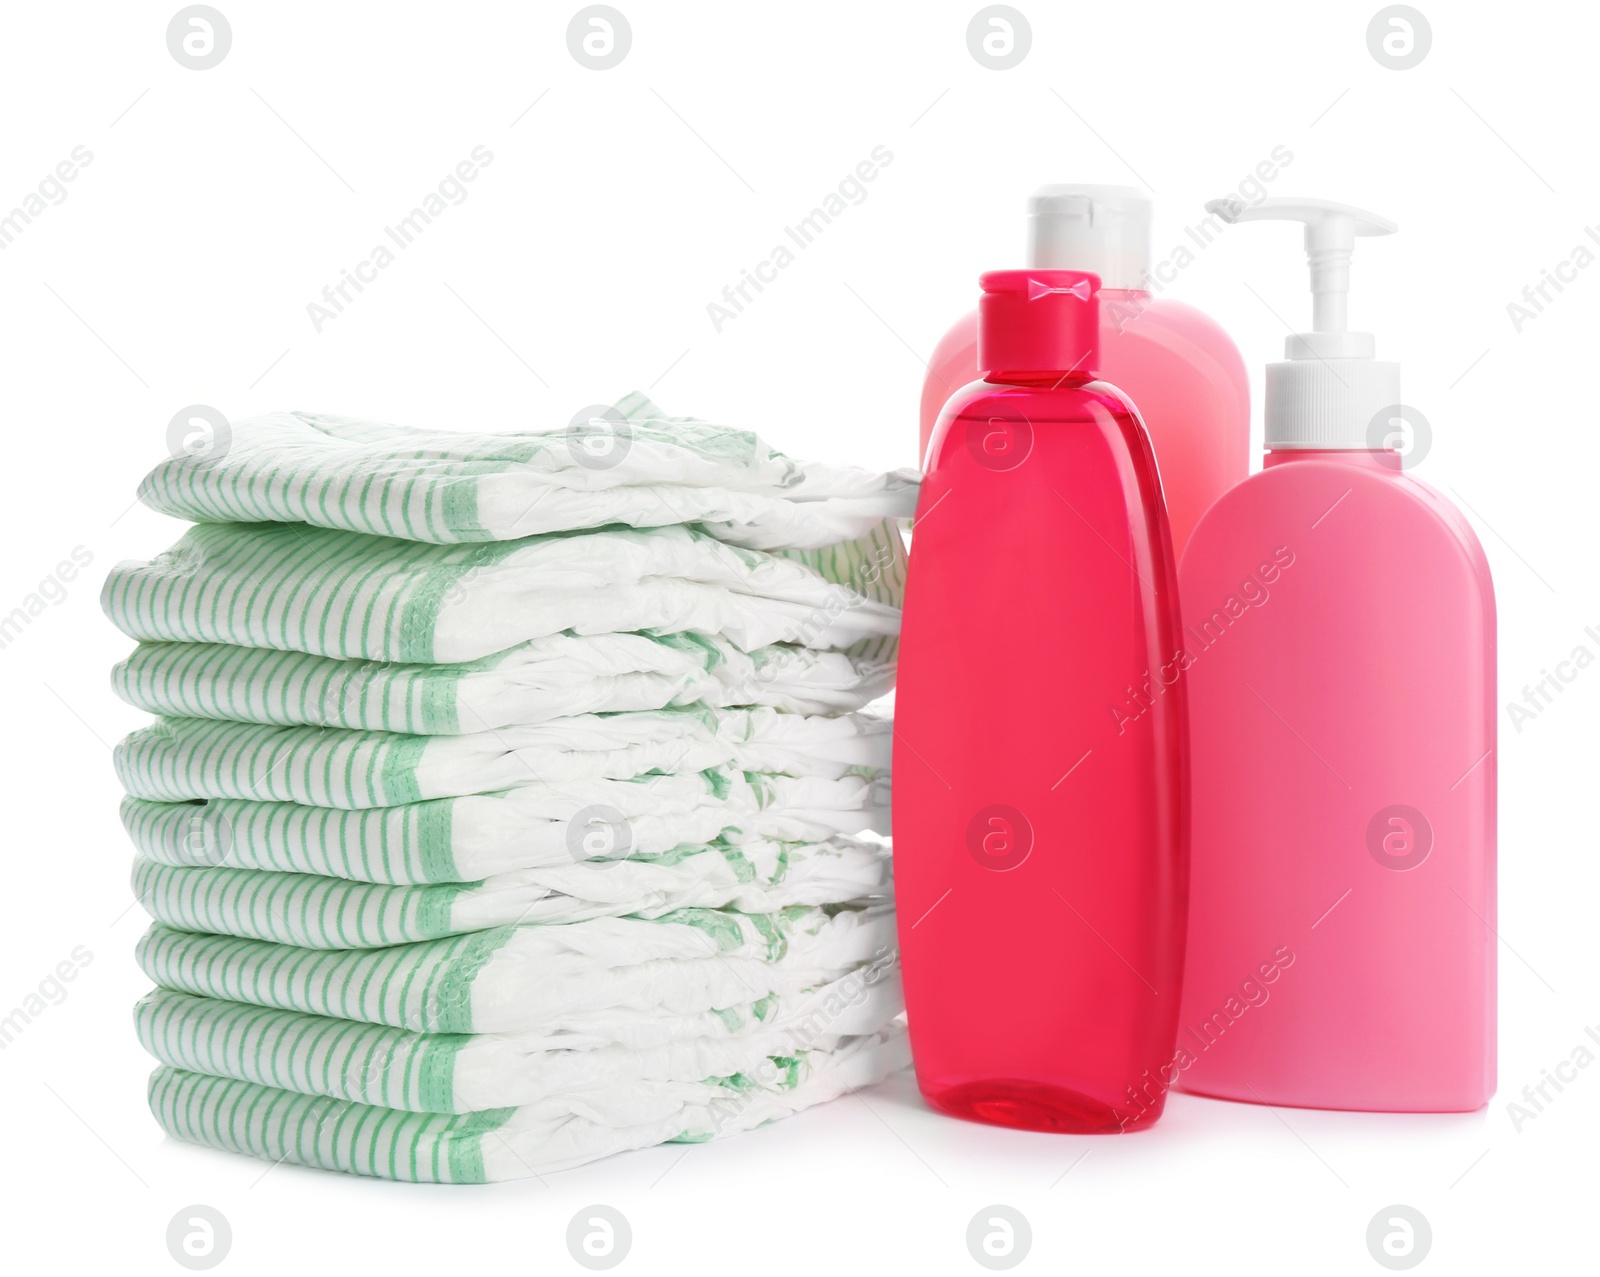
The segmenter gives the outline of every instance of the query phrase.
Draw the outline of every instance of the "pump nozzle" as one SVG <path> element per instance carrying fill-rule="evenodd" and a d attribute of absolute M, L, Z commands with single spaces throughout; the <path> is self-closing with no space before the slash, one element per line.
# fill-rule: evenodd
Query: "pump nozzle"
<path fill-rule="evenodd" d="M 1369 447 L 1367 421 L 1362 415 L 1399 402 L 1399 366 L 1375 361 L 1372 334 L 1347 331 L 1350 264 L 1356 236 L 1388 235 L 1399 229 L 1394 222 L 1353 206 L 1315 198 L 1271 197 L 1251 205 L 1234 196 L 1206 203 L 1206 210 L 1228 224 L 1257 221 L 1302 222 L 1313 296 L 1313 332 L 1293 334 L 1286 341 L 1286 363 L 1268 365 L 1267 447 Z"/>
<path fill-rule="evenodd" d="M 1399 228 L 1392 221 L 1352 206 L 1325 200 L 1273 196 L 1250 206 L 1235 197 L 1208 202 L 1206 209 L 1228 223 L 1275 220 L 1301 222 L 1305 225 L 1304 242 L 1309 261 L 1313 299 L 1313 333 L 1345 335 L 1348 329 L 1347 308 L 1350 262 L 1356 236 L 1373 236 L 1393 233 Z M 1288 357 L 1371 357 L 1371 338 L 1363 334 L 1352 335 L 1366 340 L 1353 342 L 1323 341 L 1299 342 L 1305 354 L 1290 346 Z"/>

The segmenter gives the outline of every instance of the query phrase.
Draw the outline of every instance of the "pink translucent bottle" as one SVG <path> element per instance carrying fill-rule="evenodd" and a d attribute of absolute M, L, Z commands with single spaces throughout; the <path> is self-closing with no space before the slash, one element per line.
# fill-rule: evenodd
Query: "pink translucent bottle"
<path fill-rule="evenodd" d="M 1028 266 L 1089 271 L 1101 275 L 1100 375 L 1131 397 L 1148 429 L 1161 470 L 1175 554 L 1181 555 L 1195 524 L 1214 500 L 1247 476 L 1249 461 L 1249 390 L 1246 369 L 1232 340 L 1209 316 L 1179 301 L 1155 297 L 1145 286 L 1151 278 L 1151 202 L 1138 190 L 1116 186 L 1066 185 L 1041 187 L 1029 200 Z M 923 387 L 921 406 L 921 453 L 925 456 L 933 427 L 947 398 L 978 376 L 976 313 L 970 313 L 953 326 L 935 349 Z"/>
<path fill-rule="evenodd" d="M 1399 404 L 1399 365 L 1375 361 L 1371 335 L 1344 331 L 1345 294 L 1353 236 L 1394 230 L 1384 219 L 1323 201 L 1270 200 L 1234 220 L 1281 218 L 1305 222 L 1316 300 L 1316 331 L 1289 338 L 1289 359 L 1267 368 L 1267 468 L 1222 498 L 1199 524 L 1182 564 L 1185 665 L 1192 725 L 1193 839 L 1190 936 L 1177 1060 L 1180 1086 L 1205 1095 L 1282 1105 L 1384 1111 L 1460 1111 L 1481 1108 L 1495 1090 L 1496 607 L 1488 566 L 1469 524 L 1442 496 L 1407 474 L 1391 444 L 1413 414 Z"/>
<path fill-rule="evenodd" d="M 1172 1059 L 1184 940 L 1186 877 L 1185 688 L 1162 674 L 1179 644 L 1175 573 L 1161 487 L 1147 435 L 1131 403 L 1111 385 L 1093 380 L 1099 327 L 1094 275 L 1064 271 L 1004 271 L 983 276 L 978 358 L 987 378 L 965 388 L 947 404 L 931 441 L 912 543 L 896 701 L 893 814 L 899 929 L 913 1058 L 921 1094 L 942 1113 L 1008 1126 L 1059 1132 L 1115 1132 L 1149 1125 L 1164 1106 L 1160 1072 Z"/>

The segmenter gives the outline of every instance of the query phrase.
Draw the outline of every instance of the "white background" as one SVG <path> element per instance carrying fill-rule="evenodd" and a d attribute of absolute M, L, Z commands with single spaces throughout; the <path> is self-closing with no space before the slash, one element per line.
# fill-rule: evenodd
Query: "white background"
<path fill-rule="evenodd" d="M 1017 3 L 1032 21 L 1033 49 L 1013 71 L 979 67 L 964 36 L 978 3 L 618 3 L 633 26 L 629 56 L 603 73 L 580 67 L 565 44 L 575 4 L 218 3 L 233 27 L 229 56 L 203 73 L 180 67 L 165 46 L 168 3 L 7 4 L 0 56 L 0 212 L 18 202 L 80 144 L 93 161 L 0 255 L 0 358 L 7 483 L 0 614 L 19 604 L 78 545 L 93 564 L 0 655 L 8 826 L 0 1015 L 81 944 L 93 961 L 0 1055 L 5 1267 L 12 1271 L 176 1271 L 163 1242 L 169 1218 L 196 1201 L 224 1211 L 235 1238 L 223 1271 L 569 1270 L 566 1222 L 593 1201 L 623 1210 L 635 1237 L 622 1271 L 979 1271 L 964 1247 L 967 1220 L 992 1202 L 1023 1210 L 1035 1237 L 1023 1271 L 1304 1273 L 1381 1271 L 1365 1250 L 1367 1221 L 1392 1202 L 1422 1210 L 1435 1233 L 1425 1272 L 1592 1269 L 1598 1067 L 1588 1069 L 1518 1132 L 1506 1107 L 1600 1024 L 1595 937 L 1596 669 L 1519 732 L 1501 708 L 1500 1095 L 1477 1115 L 1391 1117 L 1246 1107 L 1175 1095 L 1159 1127 L 1123 1140 L 1018 1134 L 935 1118 L 905 1078 L 727 1143 L 640 1152 L 532 1183 L 462 1190 L 402 1186 L 262 1163 L 165 1141 L 149 1113 L 128 1009 L 145 988 L 130 951 L 146 919 L 131 905 L 108 746 L 142 720 L 108 692 L 107 671 L 129 646 L 100 615 L 95 595 L 110 564 L 164 549 L 179 525 L 129 504 L 180 406 L 212 403 L 232 418 L 295 407 L 475 429 L 563 425 L 578 407 L 645 387 L 666 410 L 751 426 L 792 453 L 877 467 L 913 464 L 922 359 L 973 298 L 980 269 L 1020 265 L 1023 197 L 1040 181 L 1145 183 L 1157 202 L 1157 256 L 1280 144 L 1294 154 L 1272 191 L 1340 198 L 1395 218 L 1402 233 L 1358 247 L 1351 318 L 1404 366 L 1406 397 L 1433 423 L 1434 447 L 1415 473 L 1463 505 L 1484 541 L 1499 592 L 1501 706 L 1598 629 L 1594 354 L 1600 267 L 1585 270 L 1519 335 L 1506 308 L 1600 224 L 1593 79 L 1600 12 L 1590 5 L 1420 3 L 1434 29 L 1430 55 L 1406 72 L 1379 66 L 1365 40 L 1377 3 Z M 1227 232 L 1169 290 L 1220 319 L 1251 365 L 1259 440 L 1260 370 L 1309 306 L 1297 233 L 1287 226 Z M 305 309 L 478 144 L 495 156 L 468 193 L 319 334 Z M 880 144 L 894 157 L 869 190 L 720 335 L 705 308 Z"/>

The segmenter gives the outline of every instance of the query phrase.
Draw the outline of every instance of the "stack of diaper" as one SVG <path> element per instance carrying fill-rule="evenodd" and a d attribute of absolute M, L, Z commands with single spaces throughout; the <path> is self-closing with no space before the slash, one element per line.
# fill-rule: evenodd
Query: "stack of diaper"
<path fill-rule="evenodd" d="M 327 416 L 285 413 L 235 425 L 204 452 L 162 463 L 140 489 L 148 506 L 199 522 L 162 556 L 112 570 L 101 603 L 138 648 L 113 673 L 118 695 L 159 717 L 116 749 L 139 902 L 154 918 L 137 958 L 157 987 L 135 1011 L 141 1041 L 161 1063 L 150 1084 L 152 1110 L 173 1136 L 269 1158 L 407 1180 L 481 1183 L 563 1169 L 618 1150 L 740 1131 L 878 1079 L 905 1062 L 886 844 L 891 723 L 864 706 L 892 685 L 905 552 L 894 521 L 913 509 L 916 477 L 799 464 L 740 431 L 665 417 L 639 395 L 559 432 L 497 435 L 427 432 Z"/>

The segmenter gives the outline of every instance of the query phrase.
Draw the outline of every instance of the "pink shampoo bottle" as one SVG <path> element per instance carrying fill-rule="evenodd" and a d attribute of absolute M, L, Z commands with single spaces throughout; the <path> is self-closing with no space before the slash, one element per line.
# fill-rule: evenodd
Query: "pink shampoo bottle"
<path fill-rule="evenodd" d="M 1099 328 L 1094 275 L 1067 271 L 1000 271 L 983 275 L 978 358 L 986 376 L 950 399 L 934 433 L 913 531 L 899 662 L 893 768 L 894 868 L 908 1025 L 918 1086 L 931 1107 L 948 1114 L 1016 1128 L 1083 1133 L 1143 1130 L 1160 1116 L 1165 1090 L 1146 1086 L 1172 1058 L 1182 960 L 1187 855 L 1183 686 L 1140 708 L 1133 691 L 1174 656 L 1180 623 L 1175 567 L 1157 470 L 1145 429 L 1126 397 L 1094 375 Z"/>
<path fill-rule="evenodd" d="M 1355 236 L 1393 232 L 1392 222 L 1326 201 L 1270 199 L 1250 207 L 1224 200 L 1208 206 L 1229 222 L 1281 219 L 1304 223 L 1314 296 L 1315 331 L 1288 338 L 1288 359 L 1266 370 L 1266 468 L 1220 499 L 1200 521 L 1180 566 L 1193 780 L 1191 908 L 1185 983 L 1172 1080 L 1196 1094 L 1277 1105 L 1397 1112 L 1472 1111 L 1495 1091 L 1496 969 L 1496 616 L 1490 569 L 1469 524 L 1443 497 L 1406 473 L 1393 439 L 1401 415 L 1398 365 L 1374 360 L 1372 335 L 1345 331 L 1349 265 Z"/>
<path fill-rule="evenodd" d="M 1200 310 L 1151 293 L 1151 202 L 1137 189 L 1116 186 L 1055 185 L 1039 188 L 1029 200 L 1027 264 L 1031 268 L 1085 271 L 1100 275 L 1100 376 L 1131 397 L 1148 429 L 1162 475 L 1174 552 L 1181 555 L 1196 522 L 1220 495 L 1247 476 L 1249 463 L 1249 379 L 1238 351 L 1226 333 Z M 933 427 L 947 399 L 979 376 L 977 353 L 978 319 L 975 311 L 958 320 L 935 349 L 923 387 L 920 416 L 921 455 L 926 456 Z"/>

